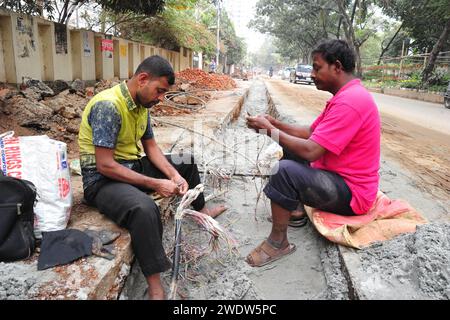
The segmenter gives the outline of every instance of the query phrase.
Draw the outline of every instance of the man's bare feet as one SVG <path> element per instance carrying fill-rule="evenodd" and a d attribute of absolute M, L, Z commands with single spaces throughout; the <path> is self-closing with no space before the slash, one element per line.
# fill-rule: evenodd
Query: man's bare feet
<path fill-rule="evenodd" d="M 209 209 L 205 207 L 199 211 L 201 212 L 208 215 L 213 218 L 215 218 L 222 214 L 222 213 L 228 209 L 225 205 L 220 205 L 213 208 L 209 208 Z"/>
<path fill-rule="evenodd" d="M 151 291 L 149 288 L 148 292 L 148 296 L 150 300 L 166 300 L 166 297 L 164 291 Z"/>
<path fill-rule="evenodd" d="M 161 274 L 157 273 L 147 277 L 147 281 L 148 285 L 147 293 L 150 300 L 164 300 L 166 299 L 165 292 L 163 286 L 161 282 L 160 275 Z"/>

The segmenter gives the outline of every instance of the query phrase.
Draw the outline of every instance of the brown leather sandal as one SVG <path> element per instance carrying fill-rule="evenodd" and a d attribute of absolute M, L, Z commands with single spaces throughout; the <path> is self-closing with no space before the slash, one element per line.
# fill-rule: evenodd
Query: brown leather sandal
<path fill-rule="evenodd" d="M 286 248 L 282 249 L 278 249 L 274 247 L 266 240 L 265 240 L 257 247 L 246 257 L 246 261 L 250 266 L 255 267 L 260 267 L 266 265 L 279 259 L 290 254 L 296 250 L 296 246 L 293 244 L 289 244 Z"/>

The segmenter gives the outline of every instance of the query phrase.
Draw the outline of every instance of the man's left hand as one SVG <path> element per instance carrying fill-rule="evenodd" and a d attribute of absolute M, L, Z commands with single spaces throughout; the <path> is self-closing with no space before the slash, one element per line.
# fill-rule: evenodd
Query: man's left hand
<path fill-rule="evenodd" d="M 179 192 L 178 194 L 181 195 L 183 195 L 188 191 L 189 187 L 188 183 L 187 182 L 184 178 L 179 175 L 174 177 L 171 180 L 177 184 Z"/>
<path fill-rule="evenodd" d="M 269 130 L 275 128 L 271 123 L 266 117 L 262 115 L 259 115 L 254 117 L 250 116 L 246 116 L 247 126 L 252 129 L 258 130 L 263 129 Z"/>

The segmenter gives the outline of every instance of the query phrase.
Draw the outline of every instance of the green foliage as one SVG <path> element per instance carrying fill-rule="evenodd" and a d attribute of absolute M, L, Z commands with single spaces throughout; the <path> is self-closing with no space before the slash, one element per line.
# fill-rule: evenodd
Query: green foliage
<path fill-rule="evenodd" d="M 67 24 L 76 8 L 79 8 L 91 2 L 97 3 L 104 9 L 117 14 L 132 13 L 138 15 L 152 16 L 162 11 L 164 8 L 165 0 L 129 0 L 125 1 L 121 0 L 55 0 L 43 0 L 41 8 L 37 0 L 4 0 L 0 2 L 0 6 L 14 11 L 32 15 L 40 15 L 42 10 L 46 12 L 48 17 L 52 20 L 56 17 L 58 22 Z M 58 17 L 53 16 L 58 13 Z"/>
<path fill-rule="evenodd" d="M 450 81 L 450 75 L 446 70 L 438 69 L 431 74 L 431 75 L 428 81 L 428 84 L 431 86 L 436 86 L 440 87 L 441 86 L 447 86 Z"/>
<path fill-rule="evenodd" d="M 54 1 L 50 0 L 42 0 L 42 8 L 38 5 L 37 1 L 33 0 L 24 0 L 20 1 L 16 0 L 0 0 L 0 7 L 1 7 L 17 12 L 29 15 L 40 15 L 42 10 L 47 13 L 49 18 L 52 19 L 55 12 L 55 5 Z"/>
<path fill-rule="evenodd" d="M 280 48 L 278 52 L 285 57 L 290 59 L 294 58 L 305 62 L 309 59 L 311 51 L 323 40 L 333 38 L 345 38 L 356 51 L 358 73 L 360 69 L 360 59 L 359 48 L 370 38 L 374 35 L 377 27 L 371 0 L 355 0 L 351 1 L 345 0 L 334 1 L 324 0 L 259 0 L 257 7 L 257 17 L 251 22 L 251 26 L 261 32 L 269 34 L 279 39 Z"/>
<path fill-rule="evenodd" d="M 445 24 L 450 18 L 450 5 L 448 0 L 378 0 L 379 5 L 383 7 L 383 12 L 403 22 L 406 30 L 414 41 L 411 42 L 411 47 L 421 53 L 427 50 L 430 52 L 432 48 L 439 38 Z M 448 41 L 444 50 L 450 49 L 450 44 Z"/>
<path fill-rule="evenodd" d="M 189 48 L 195 51 L 202 52 L 210 57 L 214 57 L 216 49 L 216 35 L 217 13 L 216 9 L 209 1 L 203 0 L 168 0 L 164 12 L 152 17 L 144 17 L 139 20 L 134 20 L 124 24 L 120 28 L 120 32 L 122 36 L 135 40 L 149 43 L 173 50 L 177 50 L 181 46 Z M 246 50 L 245 45 L 242 39 L 237 37 L 233 26 L 225 11 L 222 11 L 220 28 L 221 50 L 222 54 L 227 54 L 227 64 L 239 63 L 243 59 Z"/>
<path fill-rule="evenodd" d="M 381 74 L 382 68 L 374 68 L 374 69 L 364 73 L 364 86 L 372 88 L 402 88 L 420 90 L 418 89 L 434 92 L 445 92 L 449 82 L 450 82 L 450 75 L 443 70 L 439 70 L 433 73 L 431 78 L 433 79 L 432 82 L 424 86 L 422 85 L 421 78 L 421 71 L 415 71 L 407 75 L 407 79 L 389 80 L 383 80 L 382 73 Z M 397 65 L 392 65 L 393 69 L 398 69 L 400 67 Z"/>
<path fill-rule="evenodd" d="M 165 1 L 163 0 L 129 0 L 125 1 L 121 0 L 94 0 L 98 3 L 103 6 L 102 7 L 111 11 L 115 13 L 125 13 L 132 12 L 136 14 L 146 15 L 149 16 L 154 15 L 162 11 L 164 7 Z M 78 1 L 81 2 L 87 2 L 85 1 Z"/>
<path fill-rule="evenodd" d="M 167 7 L 165 11 L 161 14 L 153 17 L 148 17 L 138 20 L 131 21 L 120 26 L 120 31 L 122 36 L 132 39 L 136 41 L 141 41 L 166 48 L 172 50 L 177 50 L 181 46 L 208 53 L 213 53 L 215 49 L 215 36 L 203 25 L 198 23 L 187 13 L 172 7 Z"/>

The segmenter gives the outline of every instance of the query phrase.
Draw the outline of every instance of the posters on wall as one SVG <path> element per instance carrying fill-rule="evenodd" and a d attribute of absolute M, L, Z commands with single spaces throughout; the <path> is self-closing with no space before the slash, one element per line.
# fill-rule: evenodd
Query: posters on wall
<path fill-rule="evenodd" d="M 127 55 L 127 45 L 120 45 L 120 56 L 122 57 L 126 57 Z"/>
<path fill-rule="evenodd" d="M 113 42 L 112 37 L 107 35 L 105 39 L 102 39 L 101 46 L 101 50 L 104 52 L 105 58 L 112 58 L 113 56 Z"/>
<path fill-rule="evenodd" d="M 17 44 L 16 44 L 18 51 L 18 56 L 21 58 L 25 58 L 30 57 L 31 51 L 36 51 L 34 35 L 32 27 L 33 23 L 31 19 L 21 17 L 17 17 L 16 21 L 17 39 Z"/>
<path fill-rule="evenodd" d="M 84 31 L 82 32 L 83 44 L 83 48 L 84 56 L 86 57 L 90 57 L 92 53 L 91 48 L 89 41 L 89 36 L 88 32 Z"/>
<path fill-rule="evenodd" d="M 54 25 L 55 35 L 55 44 L 56 54 L 67 54 L 68 52 L 67 33 L 67 29 L 65 24 L 57 23 L 55 21 Z"/>

